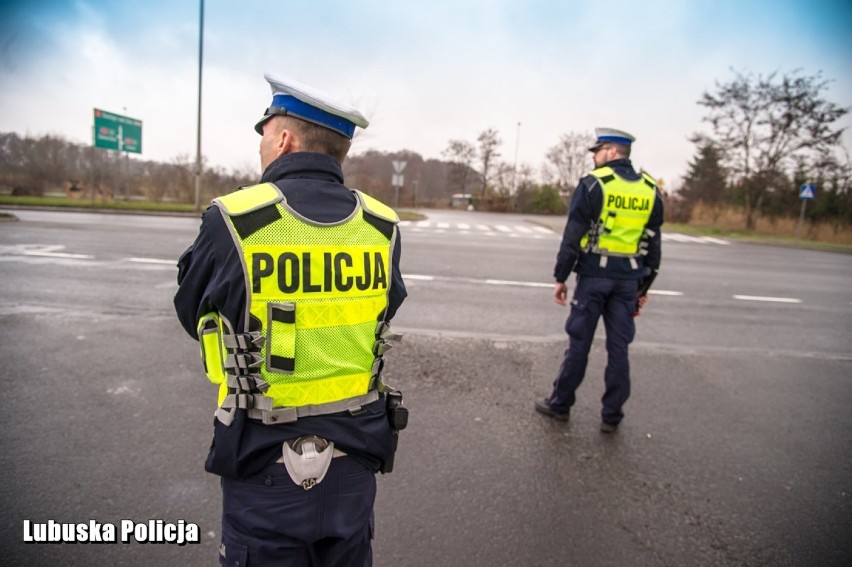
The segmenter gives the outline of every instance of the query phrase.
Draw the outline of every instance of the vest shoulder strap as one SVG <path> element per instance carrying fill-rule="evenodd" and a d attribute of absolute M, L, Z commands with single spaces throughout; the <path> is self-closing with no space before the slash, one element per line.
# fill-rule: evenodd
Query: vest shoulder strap
<path fill-rule="evenodd" d="M 596 178 L 603 185 L 615 179 L 615 175 L 614 171 L 611 167 L 607 166 L 603 166 L 594 170 L 590 172 L 590 175 Z"/>
<path fill-rule="evenodd" d="M 610 166 L 603 166 L 592 171 L 590 174 L 599 180 L 602 185 L 610 182 L 615 179 L 615 172 Z M 651 175 L 644 171 L 641 171 L 642 181 L 652 189 L 656 191 L 659 189 L 655 180 Z"/>
<path fill-rule="evenodd" d="M 656 180 L 650 175 L 646 172 L 642 171 L 642 176 L 645 183 L 651 188 L 656 191 L 659 189 Z"/>
<path fill-rule="evenodd" d="M 359 190 L 355 189 L 353 191 L 357 197 L 361 206 L 365 212 L 381 219 L 395 224 L 399 222 L 399 216 L 393 209 L 376 199 Z"/>
<path fill-rule="evenodd" d="M 228 216 L 238 216 L 243 215 L 282 201 L 284 197 L 279 188 L 272 183 L 263 183 L 243 188 L 224 196 L 214 199 L 213 203 L 218 205 Z"/>

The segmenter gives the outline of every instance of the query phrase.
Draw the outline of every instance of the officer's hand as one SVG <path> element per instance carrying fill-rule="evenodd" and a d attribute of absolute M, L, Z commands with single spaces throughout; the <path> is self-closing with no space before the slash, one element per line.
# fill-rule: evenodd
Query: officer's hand
<path fill-rule="evenodd" d="M 554 289 L 554 299 L 556 303 L 563 306 L 567 305 L 567 294 L 568 290 L 566 284 L 563 282 L 556 282 Z"/>
<path fill-rule="evenodd" d="M 640 316 L 640 312 L 642 308 L 648 300 L 647 295 L 642 295 L 637 297 L 637 301 L 636 303 L 635 310 L 632 315 L 633 318 L 636 318 Z"/>

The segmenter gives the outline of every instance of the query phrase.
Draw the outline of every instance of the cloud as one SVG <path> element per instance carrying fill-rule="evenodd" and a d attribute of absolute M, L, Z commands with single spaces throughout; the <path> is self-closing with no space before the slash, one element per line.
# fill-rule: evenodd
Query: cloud
<path fill-rule="evenodd" d="M 328 0 L 318 3 L 270 2 L 205 2 L 202 122 L 203 152 L 210 164 L 230 168 L 257 167 L 257 137 L 251 128 L 271 97 L 262 72 L 271 71 L 290 75 L 355 104 L 371 118 L 371 127 L 355 140 L 354 152 L 410 150 L 437 159 L 451 138 L 473 141 L 482 130 L 495 127 L 503 140 L 502 159 L 512 161 L 517 147 L 520 162 L 538 170 L 547 152 L 565 132 L 591 132 L 595 126 L 616 126 L 636 135 L 635 161 L 672 186 L 684 173 L 695 149 L 687 138 L 702 127 L 702 108 L 696 104 L 703 92 L 733 78 L 731 68 L 763 74 L 800 68 L 835 80 L 827 96 L 841 105 L 852 105 L 852 76 L 848 74 L 851 8 L 841 2 L 754 1 L 746 3 L 723 0 L 709 4 L 684 0 L 590 2 L 437 0 L 427 3 Z M 143 159 L 168 161 L 179 155 L 195 158 L 198 81 L 198 4 L 160 1 L 78 2 L 14 2 L 1 7 L 0 130 L 33 134 L 56 133 L 85 144 L 91 140 L 92 109 L 96 107 L 143 120 Z"/>

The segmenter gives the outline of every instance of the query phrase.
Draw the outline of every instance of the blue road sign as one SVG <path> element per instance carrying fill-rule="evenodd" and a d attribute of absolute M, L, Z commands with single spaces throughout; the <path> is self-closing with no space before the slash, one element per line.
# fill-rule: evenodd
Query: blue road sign
<path fill-rule="evenodd" d="M 812 184 L 804 184 L 800 187 L 800 191 L 799 195 L 800 199 L 805 200 L 813 200 L 815 192 L 815 186 Z"/>

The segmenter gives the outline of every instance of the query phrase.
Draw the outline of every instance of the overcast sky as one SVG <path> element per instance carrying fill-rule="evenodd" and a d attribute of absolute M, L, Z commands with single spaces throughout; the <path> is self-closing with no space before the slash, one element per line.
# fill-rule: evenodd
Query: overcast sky
<path fill-rule="evenodd" d="M 591 133 L 597 125 L 621 128 L 637 136 L 633 162 L 666 181 L 667 188 L 677 188 L 696 150 L 689 135 L 704 130 L 704 108 L 696 104 L 703 93 L 735 78 L 734 71 L 764 75 L 800 71 L 834 81 L 824 96 L 840 106 L 852 107 L 852 3 L 848 0 L 590 0 L 450 0 L 407 1 L 375 0 L 209 0 L 205 1 L 202 124 L 202 151 L 211 165 L 256 171 L 259 136 L 251 129 L 272 97 L 263 72 L 286 75 L 324 90 L 362 110 L 372 123 L 356 140 L 352 152 L 412 150 L 427 158 L 439 158 L 451 138 L 475 142 L 479 132 L 492 127 L 500 133 L 502 159 L 540 169 L 548 150 L 567 132 Z M 196 146 L 199 0 L 0 0 L 0 130 L 32 136 L 55 134 L 80 143 L 91 143 L 94 107 L 143 121 L 142 159 L 169 161 L 181 154 L 194 160 Z M 852 119 L 845 117 L 844 145 L 852 154 Z"/>

